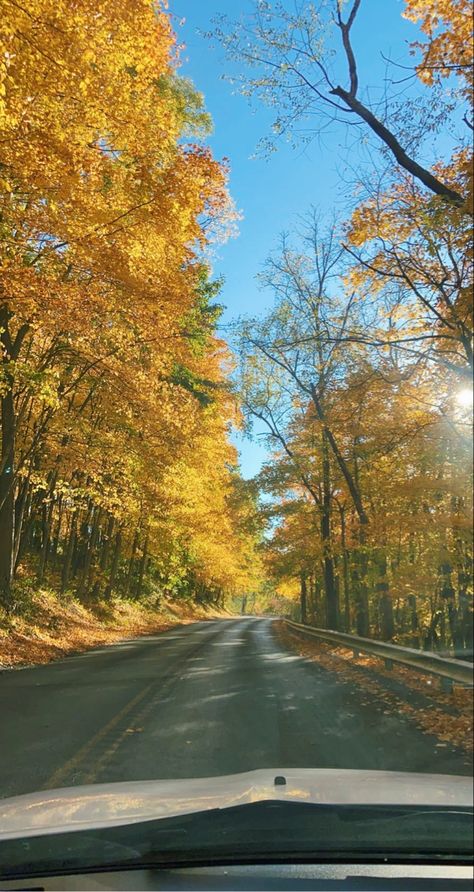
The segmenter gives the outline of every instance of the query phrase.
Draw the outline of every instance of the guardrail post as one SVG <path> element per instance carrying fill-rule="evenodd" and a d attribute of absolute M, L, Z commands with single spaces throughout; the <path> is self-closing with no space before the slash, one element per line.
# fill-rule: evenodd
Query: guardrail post
<path fill-rule="evenodd" d="M 453 689 L 453 680 L 449 678 L 445 677 L 441 677 L 440 682 L 441 682 L 440 686 L 442 691 L 446 693 L 452 693 Z"/>
<path fill-rule="evenodd" d="M 392 670 L 393 668 L 393 661 L 390 659 L 386 659 L 388 658 L 384 659 L 385 668 L 388 670 Z"/>
<path fill-rule="evenodd" d="M 353 649 L 353 656 L 354 658 L 358 658 L 360 654 L 359 650 L 355 649 Z"/>

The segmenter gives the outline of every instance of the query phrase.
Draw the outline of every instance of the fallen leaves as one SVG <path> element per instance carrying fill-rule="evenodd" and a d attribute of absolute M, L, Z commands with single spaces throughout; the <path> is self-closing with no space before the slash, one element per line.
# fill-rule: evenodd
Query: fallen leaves
<path fill-rule="evenodd" d="M 325 669 L 338 675 L 341 680 L 354 686 L 363 694 L 371 693 L 371 702 L 377 701 L 385 715 L 398 713 L 418 726 L 421 730 L 438 738 L 437 748 L 454 745 L 470 754 L 473 750 L 473 691 L 465 688 L 454 687 L 452 694 L 445 693 L 432 684 L 428 686 L 426 677 L 402 667 L 395 666 L 392 670 L 385 669 L 382 662 L 368 655 L 362 655 L 356 658 L 344 648 L 334 647 L 324 642 L 306 641 L 286 629 L 283 623 L 276 624 L 277 634 L 282 645 L 297 651 L 301 655 L 316 662 Z M 406 697 L 394 692 L 394 682 L 398 682 L 397 689 L 402 684 L 406 692 Z M 432 701 L 420 705 L 420 694 Z"/>
<path fill-rule="evenodd" d="M 62 600 L 50 591 L 41 590 L 36 594 L 33 618 L 17 617 L 8 619 L 0 617 L 0 670 L 34 664 L 44 664 L 74 653 L 81 652 L 102 645 L 109 645 L 128 638 L 133 638 L 166 630 L 180 624 L 221 615 L 219 611 L 198 607 L 185 602 L 172 604 L 162 603 L 160 607 L 120 600 L 100 604 L 93 608 L 87 608 L 76 600 Z"/>

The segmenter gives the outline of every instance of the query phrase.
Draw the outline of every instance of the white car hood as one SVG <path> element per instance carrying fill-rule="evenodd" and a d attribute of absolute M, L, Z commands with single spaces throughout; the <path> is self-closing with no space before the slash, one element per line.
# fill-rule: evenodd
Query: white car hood
<path fill-rule="evenodd" d="M 271 800 L 298 801 L 324 804 L 369 805 L 394 805 L 470 807 L 473 801 L 472 781 L 467 777 L 434 774 L 328 769 L 278 769 L 259 770 L 234 775 L 193 779 L 140 781 L 73 787 L 22 795 L 0 801 L 0 839 L 14 838 L 129 824 L 152 819 L 168 818 L 200 811 Z M 274 785 L 276 776 L 285 776 L 286 785 Z"/>

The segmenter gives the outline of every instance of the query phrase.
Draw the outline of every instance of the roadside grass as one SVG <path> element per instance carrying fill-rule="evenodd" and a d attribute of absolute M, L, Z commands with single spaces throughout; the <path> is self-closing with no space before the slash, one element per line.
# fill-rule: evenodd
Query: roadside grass
<path fill-rule="evenodd" d="M 165 630 L 177 625 L 198 620 L 229 616 L 227 611 L 197 605 L 189 601 L 171 602 L 154 596 L 141 602 L 115 597 L 109 600 L 86 603 L 77 599 L 69 592 L 61 595 L 47 587 L 35 587 L 25 579 L 15 590 L 15 609 L 8 613 L 0 608 L 0 670 L 50 662 L 76 652 L 81 652 L 94 647 Z"/>

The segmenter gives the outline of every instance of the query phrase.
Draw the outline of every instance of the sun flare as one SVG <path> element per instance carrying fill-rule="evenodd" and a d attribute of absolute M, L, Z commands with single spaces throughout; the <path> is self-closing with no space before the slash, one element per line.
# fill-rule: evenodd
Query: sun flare
<path fill-rule="evenodd" d="M 456 401 L 459 406 L 464 409 L 468 409 L 473 407 L 473 389 L 465 388 L 457 392 L 456 397 Z"/>

